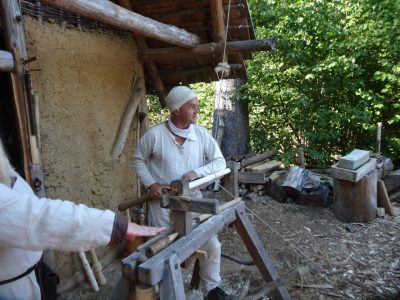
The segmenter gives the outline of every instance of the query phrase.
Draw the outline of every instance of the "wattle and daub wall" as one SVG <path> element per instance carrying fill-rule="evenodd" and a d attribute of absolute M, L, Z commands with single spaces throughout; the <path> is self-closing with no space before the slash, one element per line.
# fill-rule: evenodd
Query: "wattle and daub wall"
<path fill-rule="evenodd" d="M 40 133 L 41 145 L 40 152 L 44 171 L 47 198 L 66 199 L 98 208 L 108 208 L 116 212 L 118 203 L 132 198 L 136 193 L 136 179 L 132 169 L 132 153 L 136 144 L 136 119 L 132 124 L 127 142 L 119 160 L 111 160 L 110 153 L 123 115 L 132 94 L 132 87 L 136 66 L 136 45 L 130 34 L 122 34 L 102 33 L 65 28 L 55 23 L 41 22 L 26 15 L 24 21 L 27 48 L 29 57 L 37 56 L 37 60 L 28 65 L 31 70 L 33 91 L 39 95 L 40 109 Z M 62 280 L 83 269 L 76 253 L 56 252 L 56 260 L 59 274 Z M 99 257 L 104 256 L 109 248 L 98 249 Z"/>

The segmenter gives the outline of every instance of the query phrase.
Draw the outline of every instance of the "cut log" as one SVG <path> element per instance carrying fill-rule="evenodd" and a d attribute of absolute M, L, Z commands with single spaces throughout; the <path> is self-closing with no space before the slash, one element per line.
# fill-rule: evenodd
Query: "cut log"
<path fill-rule="evenodd" d="M 15 66 L 13 55 L 10 52 L 6 51 L 0 50 L 0 71 L 7 71 L 9 72 L 14 70 Z"/>
<path fill-rule="evenodd" d="M 277 151 L 275 150 L 270 150 L 272 151 L 268 151 L 256 156 L 241 160 L 241 166 L 243 167 L 251 165 L 271 158 L 277 154 Z"/>
<path fill-rule="evenodd" d="M 391 206 L 390 200 L 387 192 L 386 189 L 384 181 L 380 180 L 378 180 L 377 183 L 377 205 L 384 208 L 387 215 L 394 216 L 394 214 L 393 210 Z"/>
<path fill-rule="evenodd" d="M 370 222 L 374 220 L 376 216 L 377 202 L 377 174 L 375 169 L 370 173 L 357 182 L 354 182 L 337 178 L 334 178 L 334 211 L 335 215 L 340 221 L 347 222 Z"/>
<path fill-rule="evenodd" d="M 331 173 L 332 177 L 339 179 L 346 180 L 354 182 L 357 182 L 366 175 L 376 168 L 376 159 L 372 158 L 367 162 L 356 170 L 350 170 L 337 167 L 337 163 L 331 166 Z"/>
<path fill-rule="evenodd" d="M 337 164 L 337 167 L 345 169 L 354 170 L 358 169 L 358 168 L 364 164 L 369 160 L 370 152 L 365 150 L 354 149 L 354 150 L 340 159 Z"/>
<path fill-rule="evenodd" d="M 310 172 L 309 171 L 304 169 L 297 166 L 294 166 L 290 168 L 287 176 L 282 184 L 283 189 L 292 197 L 296 197 L 301 191 L 308 177 Z"/>
<path fill-rule="evenodd" d="M 139 33 L 145 36 L 166 42 L 167 43 L 187 48 L 191 48 L 197 45 L 199 41 L 198 37 L 182 29 L 169 25 L 164 24 L 138 14 L 131 11 L 106 0 L 44 0 L 44 2 L 50 5 L 70 12 L 77 13 L 83 16 L 97 20 L 121 29 Z"/>
<path fill-rule="evenodd" d="M 288 196 L 286 192 L 282 187 L 282 186 L 274 182 L 267 182 L 265 185 L 265 191 L 268 196 L 279 202 L 284 202 L 287 198 Z"/>
<path fill-rule="evenodd" d="M 161 60 L 161 61 L 177 59 L 179 60 L 184 59 L 189 59 L 200 55 L 211 56 L 219 53 L 223 53 L 224 49 L 224 43 L 208 43 L 196 46 L 192 49 L 172 48 L 159 48 L 147 49 L 143 56 L 144 60 Z M 275 41 L 272 39 L 261 39 L 259 40 L 251 40 L 241 41 L 227 42 L 226 47 L 226 52 L 229 53 L 248 52 L 267 51 L 272 51 L 275 47 Z"/>

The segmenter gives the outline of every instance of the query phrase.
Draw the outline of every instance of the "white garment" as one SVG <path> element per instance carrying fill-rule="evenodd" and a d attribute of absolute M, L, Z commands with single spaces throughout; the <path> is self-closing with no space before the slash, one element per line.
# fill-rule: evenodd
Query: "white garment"
<path fill-rule="evenodd" d="M 165 123 L 161 123 L 151 128 L 150 128 L 140 140 L 133 158 L 134 167 L 138 176 L 146 187 L 156 183 L 169 185 L 174 180 L 180 180 L 183 174 L 193 170 L 201 177 L 217 172 L 226 168 L 226 162 L 217 144 L 206 128 L 200 125 L 194 124 L 190 135 L 182 146 L 176 142 L 175 138 L 166 127 Z M 200 248 L 208 252 L 208 259 L 200 261 L 200 274 L 204 288 L 208 291 L 218 286 L 221 280 L 220 273 L 221 245 L 216 235 Z M 149 213 L 148 217 L 150 225 L 155 226 L 162 226 L 169 227 L 170 223 L 169 210 L 160 207 L 159 201 L 153 201 L 149 203 Z"/>
<path fill-rule="evenodd" d="M 10 248 L 0 246 L 0 281 L 16 277 L 23 273 L 38 262 L 42 255 L 42 251 L 31 251 L 18 248 Z M 40 288 L 36 279 L 35 273 L 33 270 L 31 273 L 17 280 L 7 284 L 0 285 L 0 299 L 40 299 L 41 295 Z M 33 191 L 25 181 L 18 177 L 12 189 L 13 191 L 24 194 L 34 195 Z"/>
<path fill-rule="evenodd" d="M 109 210 L 104 211 L 82 205 L 77 205 L 68 201 L 44 199 L 40 199 L 34 194 L 29 186 L 19 175 L 13 189 L 0 183 L 0 281 L 7 280 L 22 274 L 39 260 L 44 248 L 71 251 L 88 250 L 95 247 L 107 245 L 110 241 L 114 226 L 115 214 Z M 40 292 L 33 271 L 29 275 L 9 284 L 0 285 L 0 299 L 40 299 Z"/>

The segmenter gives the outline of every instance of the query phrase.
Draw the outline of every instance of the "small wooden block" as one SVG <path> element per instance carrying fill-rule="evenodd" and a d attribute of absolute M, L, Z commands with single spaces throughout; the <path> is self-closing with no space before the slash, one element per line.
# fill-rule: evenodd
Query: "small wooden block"
<path fill-rule="evenodd" d="M 381 207 L 377 207 L 377 216 L 380 217 L 384 217 L 385 215 L 385 208 Z"/>

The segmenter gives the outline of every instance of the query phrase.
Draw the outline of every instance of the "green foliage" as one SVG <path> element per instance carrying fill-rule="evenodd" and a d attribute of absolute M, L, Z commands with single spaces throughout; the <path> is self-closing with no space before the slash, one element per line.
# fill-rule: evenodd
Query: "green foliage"
<path fill-rule="evenodd" d="M 273 148 L 278 149 L 287 163 L 293 162 L 299 145 L 304 145 L 306 160 L 310 164 L 327 166 L 333 162 L 335 155 L 344 154 L 355 148 L 375 150 L 376 122 L 383 122 L 382 152 L 400 164 L 400 140 L 399 136 L 400 110 L 400 2 L 396 0 L 332 0 L 328 1 L 314 0 L 250 0 L 249 2 L 258 38 L 275 37 L 278 43 L 277 50 L 271 53 L 260 52 L 253 55 L 253 59 L 248 62 L 249 80 L 243 91 L 246 98 L 249 102 L 251 143 L 252 151 L 259 152 Z"/>
<path fill-rule="evenodd" d="M 214 83 L 197 83 L 190 86 L 197 95 L 198 95 L 200 112 L 198 116 L 198 123 L 204 126 L 211 131 L 212 129 L 213 116 L 214 100 Z M 149 113 L 149 117 L 150 125 L 152 126 L 168 119 L 169 115 L 169 112 L 167 108 L 162 108 L 156 96 L 149 95 L 147 99 L 148 101 Z"/>

